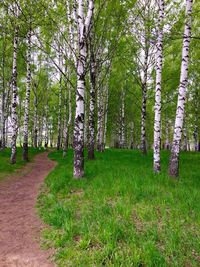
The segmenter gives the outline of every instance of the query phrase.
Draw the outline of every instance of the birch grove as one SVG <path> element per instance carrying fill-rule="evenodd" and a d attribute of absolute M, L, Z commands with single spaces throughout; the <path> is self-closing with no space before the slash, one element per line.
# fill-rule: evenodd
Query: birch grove
<path fill-rule="evenodd" d="M 165 167 L 161 169 L 161 162 L 166 153 L 162 150 L 171 150 L 168 174 L 176 178 L 179 174 L 179 153 L 200 152 L 199 79 L 199 22 L 197 14 L 199 3 L 186 0 L 186 11 L 184 16 L 185 5 L 182 1 L 177 2 L 160 0 L 112 1 L 76 0 L 31 2 L 18 0 L 13 3 L 7 0 L 3 0 L 0 6 L 1 23 L 0 46 L 0 154 L 9 152 L 11 164 L 15 164 L 22 155 L 23 161 L 29 161 L 32 152 L 36 153 L 55 149 L 68 164 L 72 150 L 74 154 L 72 176 L 79 179 L 85 176 L 84 156 L 93 164 L 111 148 L 134 151 L 138 150 L 144 161 L 151 157 L 154 173 L 164 173 Z M 193 28 L 191 36 L 191 21 L 193 21 Z"/>

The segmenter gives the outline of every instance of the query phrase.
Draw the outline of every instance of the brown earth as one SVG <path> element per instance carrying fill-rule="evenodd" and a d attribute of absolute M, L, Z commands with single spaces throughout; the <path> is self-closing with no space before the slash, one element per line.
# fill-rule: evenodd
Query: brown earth
<path fill-rule="evenodd" d="M 35 156 L 33 162 L 26 164 L 26 166 L 22 168 L 21 176 L 19 172 L 13 176 L 1 182 L 0 183 L 0 267 L 53 267 L 54 265 L 49 259 L 51 252 L 41 250 L 40 245 L 40 232 L 44 225 L 41 222 L 37 214 L 35 207 L 36 201 L 40 186 L 44 179 L 54 167 L 56 163 L 47 158 L 48 153 L 46 152 Z"/>

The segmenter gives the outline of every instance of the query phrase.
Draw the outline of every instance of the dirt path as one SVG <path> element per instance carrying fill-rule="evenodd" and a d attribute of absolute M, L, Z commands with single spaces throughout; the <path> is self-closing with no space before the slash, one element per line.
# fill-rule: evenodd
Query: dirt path
<path fill-rule="evenodd" d="M 54 167 L 56 163 L 48 159 L 46 152 L 38 155 L 34 158 L 33 162 L 29 163 L 24 167 L 26 170 L 23 169 L 23 174 L 18 176 L 18 175 L 0 183 L 0 267 L 50 267 L 55 266 L 48 260 L 49 252 L 40 250 L 40 245 L 39 234 L 42 227 L 43 227 L 36 213 L 35 205 L 39 187 L 47 175 Z"/>

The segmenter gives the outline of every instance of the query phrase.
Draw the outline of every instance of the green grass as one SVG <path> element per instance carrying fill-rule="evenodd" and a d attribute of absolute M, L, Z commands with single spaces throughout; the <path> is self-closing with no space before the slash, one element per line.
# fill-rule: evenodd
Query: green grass
<path fill-rule="evenodd" d="M 50 154 L 50 158 L 58 161 L 56 168 L 46 179 L 45 185 L 38 200 L 38 206 L 40 214 L 44 221 L 51 226 L 45 229 L 43 233 L 43 244 L 45 248 L 51 247 L 55 248 L 55 260 L 58 265 L 63 267 L 76 266 L 80 267 L 97 266 L 170 266 L 200 266 L 200 163 L 200 153 L 181 153 L 180 180 L 176 182 L 167 176 L 167 169 L 169 152 L 162 152 L 162 174 L 156 176 L 152 172 L 152 151 L 146 157 L 142 156 L 139 151 L 121 150 L 107 150 L 102 154 L 96 154 L 96 161 L 86 161 L 86 171 L 85 178 L 81 180 L 72 180 L 72 151 L 69 151 L 66 159 L 62 159 L 62 152 L 54 152 Z"/>
<path fill-rule="evenodd" d="M 0 180 L 1 180 L 8 176 L 12 174 L 21 167 L 27 163 L 22 160 L 22 148 L 17 147 L 17 163 L 15 164 L 10 164 L 10 160 L 11 150 L 10 148 L 6 148 L 5 150 L 0 150 Z M 29 160 L 33 160 L 32 159 L 37 153 L 41 152 L 41 150 L 39 151 L 38 149 L 30 148 L 29 149 Z"/>

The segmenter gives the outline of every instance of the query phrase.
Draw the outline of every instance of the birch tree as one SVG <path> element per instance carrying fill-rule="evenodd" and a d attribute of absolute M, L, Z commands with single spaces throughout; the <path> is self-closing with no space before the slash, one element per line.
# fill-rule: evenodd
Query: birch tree
<path fill-rule="evenodd" d="M 30 99 L 31 81 L 31 25 L 27 35 L 27 74 L 26 94 L 25 101 L 24 117 L 24 121 L 23 138 L 24 138 L 23 143 L 23 160 L 28 161 L 28 135 L 29 117 L 29 111 Z"/>
<path fill-rule="evenodd" d="M 125 93 L 124 88 L 121 93 L 121 99 L 120 116 L 120 121 L 119 126 L 120 124 L 120 129 L 119 146 L 120 148 L 124 148 L 125 146 Z"/>
<path fill-rule="evenodd" d="M 91 20 L 93 15 L 94 5 L 94 0 L 89 0 L 87 7 L 87 16 L 84 15 L 84 0 L 78 0 L 77 22 L 78 32 L 78 49 L 77 72 L 77 77 L 76 100 L 75 118 L 74 133 L 74 178 L 80 178 L 84 176 L 84 103 L 85 81 L 86 70 L 87 50 L 87 43 Z"/>
<path fill-rule="evenodd" d="M 61 135 L 62 129 L 61 131 L 62 123 L 62 93 L 63 89 L 62 82 L 62 75 L 61 71 L 60 71 L 59 78 L 59 94 L 58 98 L 59 96 L 58 113 L 58 128 L 57 145 L 57 150 L 59 150 L 61 146 Z M 58 44 L 59 48 L 59 70 L 61 70 L 62 70 L 63 64 L 62 59 L 61 42 L 61 38 L 59 35 L 59 46 Z"/>
<path fill-rule="evenodd" d="M 19 33 L 18 25 L 15 24 L 14 34 L 13 43 L 13 54 L 12 73 L 12 80 L 11 84 L 12 88 L 12 97 L 11 116 L 11 126 L 12 130 L 11 139 L 11 159 L 10 157 L 11 164 L 15 164 L 16 162 L 16 144 L 18 127 L 17 114 L 17 98 L 18 94 L 17 81 L 17 74 L 18 76 L 17 68 L 17 64 L 18 44 L 18 31 Z M 19 13 L 18 6 L 14 4 L 13 9 L 14 15 L 16 20 L 18 19 Z"/>
<path fill-rule="evenodd" d="M 96 140 L 97 144 L 97 151 L 102 152 L 103 152 L 103 128 L 104 110 L 104 88 L 102 84 L 100 83 L 97 90 L 97 136 Z M 100 77 L 99 78 L 100 80 Z"/>
<path fill-rule="evenodd" d="M 109 84 L 110 72 L 109 72 L 106 83 L 105 92 L 105 99 L 104 114 L 104 136 L 103 140 L 104 139 L 103 143 L 104 145 L 104 150 L 106 145 L 107 130 L 108 114 L 108 109 L 109 93 Z"/>
<path fill-rule="evenodd" d="M 66 65 L 66 71 L 67 79 L 65 79 L 66 90 L 67 88 L 68 90 L 68 122 L 67 119 L 67 115 L 66 117 L 67 111 L 67 91 L 65 91 L 64 115 L 65 115 L 64 121 L 64 125 L 63 138 L 64 139 L 63 146 L 63 157 L 65 157 L 66 156 L 69 140 L 70 129 L 72 121 L 72 90 L 71 85 L 68 81 L 70 75 L 70 71 L 71 71 L 70 67 Z M 76 14 L 74 9 L 73 16 L 74 18 L 75 19 L 73 21 L 72 16 L 72 12 L 71 10 L 69 1 L 66 2 L 67 18 L 68 23 L 69 41 L 69 46 L 71 47 L 67 47 L 66 52 L 69 63 L 73 62 L 75 67 L 77 64 L 77 57 L 76 59 L 77 46 L 75 40 L 77 36 L 74 35 L 78 35 L 77 34 L 74 29 L 74 21 L 75 20 L 76 22 Z"/>
<path fill-rule="evenodd" d="M 89 129 L 88 152 L 88 159 L 92 160 L 96 157 L 94 155 L 95 139 L 95 97 L 96 75 L 96 71 L 95 60 L 94 49 L 92 44 L 92 40 L 90 40 L 90 93 L 89 112 Z"/>
<path fill-rule="evenodd" d="M 161 132 L 161 89 L 162 69 L 162 64 L 163 58 L 162 54 L 163 46 L 163 28 L 164 8 L 164 1 L 162 0 L 158 0 L 159 13 L 158 24 L 158 34 L 156 46 L 156 79 L 155 100 L 155 108 L 154 129 L 154 172 L 156 173 L 160 172 L 161 167 L 160 166 L 160 162 Z"/>
<path fill-rule="evenodd" d="M 180 146 L 182 134 L 185 107 L 186 97 L 186 89 L 188 80 L 188 76 L 189 54 L 189 48 L 191 36 L 191 24 L 192 8 L 193 0 L 186 0 L 186 18 L 183 39 L 182 58 L 181 69 L 180 82 L 178 92 L 178 96 L 176 114 L 174 129 L 173 140 L 169 165 L 169 175 L 173 177 L 177 177 L 179 174 L 179 162 Z"/>

